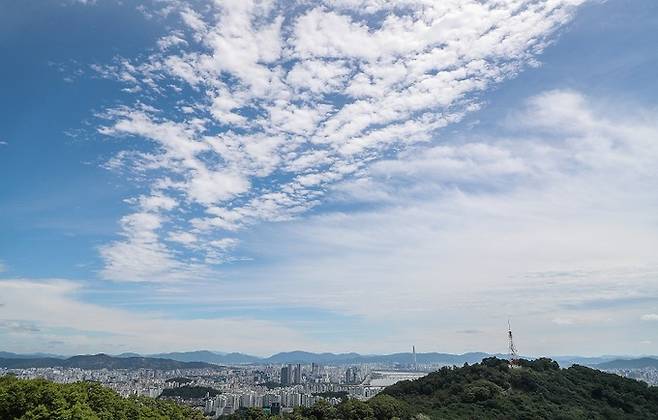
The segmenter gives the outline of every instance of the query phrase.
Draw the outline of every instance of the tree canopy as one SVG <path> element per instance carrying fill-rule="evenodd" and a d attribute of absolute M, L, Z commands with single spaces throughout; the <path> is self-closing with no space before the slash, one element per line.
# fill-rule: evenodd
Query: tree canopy
<path fill-rule="evenodd" d="M 123 398 L 114 391 L 96 382 L 80 382 L 69 384 L 58 384 L 41 379 L 19 380 L 12 376 L 0 377 L 0 419 L 7 420 L 144 420 L 179 420 L 204 419 L 203 415 L 199 412 L 172 402 L 143 397 Z"/>

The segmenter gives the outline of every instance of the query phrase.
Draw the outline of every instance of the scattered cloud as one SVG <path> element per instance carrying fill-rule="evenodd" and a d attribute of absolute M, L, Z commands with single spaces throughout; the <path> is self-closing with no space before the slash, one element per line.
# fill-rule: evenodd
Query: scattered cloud
<path fill-rule="evenodd" d="M 351 325 L 371 325 L 374 337 L 360 351 L 404 348 L 412 339 L 419 348 L 442 348 L 448 351 L 463 351 L 479 347 L 483 338 L 504 341 L 487 349 L 505 348 L 504 338 L 490 332 L 504 329 L 509 315 L 526 353 L 560 353 L 551 343 L 569 340 L 573 350 L 586 349 L 592 339 L 613 329 L 592 328 L 588 335 L 564 325 L 618 325 L 651 314 L 658 292 L 654 250 L 658 248 L 655 226 L 657 197 L 645 191 L 654 191 L 658 185 L 658 126 L 653 111 L 630 105 L 621 112 L 577 91 L 557 90 L 537 94 L 517 107 L 499 129 L 458 133 L 436 145 L 412 146 L 370 164 L 324 191 L 324 201 L 360 205 L 347 211 L 326 211 L 283 223 L 254 226 L 239 240 L 232 234 L 245 222 L 224 206 L 203 207 L 203 212 L 221 221 L 224 234 L 214 238 L 203 229 L 163 228 L 182 209 L 188 210 L 190 197 L 178 190 L 164 189 L 132 198 L 128 203 L 140 210 L 121 219 L 122 239 L 100 248 L 106 264 L 102 275 L 107 279 L 173 282 L 193 278 L 207 280 L 198 287 L 168 284 L 142 298 L 165 309 L 169 304 L 228 309 L 238 313 L 267 309 L 312 307 L 316 311 L 349 317 Z M 138 341 L 166 347 L 183 340 L 193 346 L 263 351 L 269 344 L 250 340 L 272 328 L 291 340 L 281 347 L 315 348 L 308 330 L 250 319 L 175 320 L 162 313 L 136 312 L 83 303 L 76 298 L 80 286 L 69 282 L 20 281 L 3 282 L 3 318 L 37 325 L 42 335 L 56 327 L 71 328 L 80 346 L 100 346 L 104 337 L 91 337 L 87 330 L 112 334 L 112 341 L 130 347 L 145 346 Z M 269 264 L 235 268 L 227 264 L 220 282 L 207 265 L 230 260 L 230 253 L 242 244 Z M 182 168 L 196 167 L 196 144 L 179 143 L 166 157 Z M 163 141 L 195 132 L 190 121 L 177 127 L 165 125 L 160 134 Z M 243 332 L 225 342 L 208 343 L 207 329 Z M 199 246 L 208 260 L 195 260 L 177 253 L 189 249 L 192 256 Z M 285 163 L 302 169 L 308 163 L 291 159 Z M 186 336 L 170 338 L 173 325 Z M 245 294 L 245 290 L 259 290 L 258 296 Z M 623 334 L 638 333 L 629 327 Z M 161 183 L 186 181 L 173 179 Z"/>
<path fill-rule="evenodd" d="M 658 321 L 658 314 L 654 313 L 648 313 L 650 314 L 645 314 L 641 316 L 641 320 L 646 321 Z"/>
<path fill-rule="evenodd" d="M 658 239 L 655 235 L 657 196 L 645 193 L 658 189 L 658 128 L 656 115 L 641 107 L 629 106 L 622 113 L 580 93 L 560 90 L 535 95 L 512 114 L 525 116 L 498 132 L 459 134 L 437 146 L 409 149 L 373 164 L 357 178 L 338 183 L 326 198 L 337 203 L 362 203 L 358 209 L 318 214 L 274 228 L 257 230 L 260 242 L 276 246 L 253 250 L 275 264 L 269 264 L 266 271 L 247 272 L 249 281 L 276 301 L 285 300 L 287 305 L 301 305 L 309 301 L 326 310 L 372 320 L 387 320 L 392 330 L 411 324 L 432 325 L 440 331 L 424 332 L 428 346 L 464 342 L 464 337 L 448 327 L 452 318 L 486 331 L 504 327 L 508 314 L 520 320 L 513 322 L 539 352 L 553 351 L 548 336 L 571 333 L 558 327 L 571 324 L 613 325 L 638 319 L 637 310 L 654 306 L 657 293 L 655 255 Z M 583 338 L 573 337 L 574 348 L 588 347 Z M 531 329 L 542 324 L 543 338 Z M 295 289 L 293 296 L 281 293 Z M 431 321 L 445 319 L 445 325 Z"/>
<path fill-rule="evenodd" d="M 151 195 L 176 197 L 176 208 L 152 210 L 150 218 L 159 220 L 157 226 L 151 225 L 149 241 L 136 241 L 141 225 L 130 220 L 147 218 L 141 205 L 121 225 L 123 239 L 104 246 L 101 253 L 106 262 L 102 275 L 111 280 L 140 280 L 162 278 L 162 270 L 152 271 L 152 264 L 191 276 L 189 255 L 179 251 L 189 243 L 171 240 L 171 232 L 190 232 L 200 244 L 232 238 L 233 233 L 261 221 L 284 221 L 294 218 L 320 203 L 328 187 L 347 179 L 357 179 L 371 164 L 400 149 L 430 141 L 438 130 L 479 108 L 478 95 L 530 65 L 584 0 L 490 2 L 453 0 L 445 2 L 410 1 L 390 3 L 375 2 L 305 3 L 297 6 L 286 2 L 226 2 L 206 3 L 198 9 L 173 1 L 169 3 L 168 16 L 178 16 L 181 25 L 159 40 L 157 48 L 146 60 L 118 58 L 114 64 L 92 67 L 100 76 L 120 81 L 135 98 L 135 103 L 107 111 L 100 132 L 108 136 L 135 137 L 147 141 L 148 151 L 137 145 L 114 156 L 107 166 L 149 175 L 141 186 Z M 512 162 L 490 162 L 491 171 L 522 170 Z M 176 108 L 163 107 L 157 99 L 164 95 L 175 99 Z M 193 256 L 199 260 L 216 260 L 200 246 Z M 140 267 L 141 261 L 129 257 L 134 252 L 144 254 L 146 267 Z M 489 153 L 463 150 L 459 153 Z"/>

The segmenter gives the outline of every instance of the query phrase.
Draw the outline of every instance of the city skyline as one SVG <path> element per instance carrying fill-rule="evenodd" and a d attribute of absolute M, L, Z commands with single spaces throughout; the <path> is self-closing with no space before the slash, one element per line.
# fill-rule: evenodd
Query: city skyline
<path fill-rule="evenodd" d="M 0 6 L 0 46 L 5 64 L 0 75 L 0 352 L 75 354 L 136 352 L 146 354 L 205 349 L 262 356 L 290 350 L 376 354 L 407 352 L 506 353 L 509 318 L 520 355 L 658 355 L 658 80 L 655 76 L 658 4 L 649 0 L 411 1 L 392 6 L 376 1 L 284 2 L 150 0 L 141 2 L 61 0 L 57 2 L 11 1 Z"/>

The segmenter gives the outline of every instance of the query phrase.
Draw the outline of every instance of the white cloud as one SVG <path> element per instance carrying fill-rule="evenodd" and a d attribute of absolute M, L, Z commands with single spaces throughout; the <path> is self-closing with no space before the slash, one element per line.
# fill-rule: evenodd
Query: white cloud
<path fill-rule="evenodd" d="M 140 196 L 137 201 L 138 201 L 140 207 L 146 211 L 157 212 L 155 211 L 164 210 L 168 211 L 174 209 L 178 204 L 175 199 L 174 199 L 159 192 L 149 196 Z"/>
<path fill-rule="evenodd" d="M 327 62 L 320 60 L 304 60 L 296 63 L 294 67 L 287 74 L 286 79 L 289 85 L 299 91 L 308 90 L 314 94 L 327 93 L 340 89 L 343 85 L 346 77 L 351 73 L 347 61 L 335 61 Z"/>
<path fill-rule="evenodd" d="M 188 246 L 194 244 L 199 239 L 194 234 L 187 232 L 170 232 L 167 238 L 171 241 L 177 242 Z"/>
<path fill-rule="evenodd" d="M 455 329 L 504 330 L 508 315 L 524 338 L 524 350 L 531 354 L 559 354 L 568 340 L 569 351 L 591 353 L 593 341 L 610 343 L 605 352 L 640 352 L 629 346 L 642 331 L 636 320 L 658 301 L 655 258 L 658 196 L 646 192 L 658 189 L 658 120 L 655 113 L 629 104 L 622 113 L 574 91 L 550 91 L 532 98 L 516 113 L 525 117 L 498 135 L 453 138 L 444 145 L 403 151 L 396 159 L 379 161 L 357 179 L 338 184 L 331 198 L 368 204 L 357 212 L 321 214 L 276 228 L 258 242 L 267 244 L 254 251 L 279 262 L 245 274 L 263 292 L 290 305 L 312 304 L 322 309 L 369 320 L 387 322 L 388 345 L 404 349 L 405 329 L 414 324 L 424 346 L 460 351 L 484 347 L 496 351 L 490 336 L 475 338 L 455 334 Z M 624 339 L 610 340 L 612 333 Z"/>
<path fill-rule="evenodd" d="M 114 77 L 136 92 L 136 103 L 106 112 L 107 123 L 99 132 L 116 136 L 136 136 L 150 141 L 150 151 L 123 151 L 109 161 L 107 167 L 135 170 L 153 195 L 176 196 L 176 208 L 156 210 L 162 215 L 176 211 L 176 225 L 163 225 L 160 230 L 192 230 L 201 243 L 264 220 L 289 220 L 321 202 L 327 187 L 354 177 L 390 152 L 430 141 L 436 132 L 478 108 L 477 95 L 534 63 L 537 55 L 583 0 L 500 1 L 452 0 L 443 2 L 411 1 L 400 3 L 361 2 L 317 3 L 297 7 L 285 2 L 230 1 L 206 4 L 199 10 L 172 1 L 169 6 L 178 10 L 182 24 L 160 40 L 158 49 L 140 63 L 120 57 L 110 66 L 94 66 L 102 77 Z M 433 149 L 434 154 L 444 153 L 445 170 L 476 170 L 484 158 L 492 171 L 520 171 L 513 159 L 503 162 L 482 146 L 473 145 L 471 150 L 452 151 L 471 155 L 470 163 L 446 150 Z M 177 98 L 176 111 L 159 110 L 157 98 L 164 94 Z M 158 240 L 150 244 L 154 255 L 175 255 Z M 223 208 L 223 216 L 214 217 L 215 208 Z M 449 164 L 465 165 L 450 169 Z"/>
<path fill-rule="evenodd" d="M 160 49 L 165 50 L 177 46 L 184 45 L 188 45 L 188 42 L 182 37 L 185 35 L 178 33 L 173 33 L 163 37 L 158 40 L 158 45 Z"/>
<path fill-rule="evenodd" d="M 162 282 L 205 278 L 208 274 L 208 269 L 202 265 L 192 262 L 188 263 L 179 261 L 173 251 L 159 239 L 159 231 L 162 227 L 164 220 L 162 216 L 156 213 L 141 212 L 131 214 L 121 219 L 121 234 L 126 239 L 113 242 L 100 248 L 100 253 L 106 264 L 100 273 L 103 278 L 116 281 L 151 281 Z M 181 242 L 179 237 L 173 237 Z"/>
<path fill-rule="evenodd" d="M 645 314 L 641 316 L 641 320 L 646 321 L 658 321 L 658 314 L 652 313 L 648 313 L 650 314 Z"/>
<path fill-rule="evenodd" d="M 213 171 L 200 170 L 192 173 L 186 187 L 188 195 L 193 199 L 198 202 L 205 205 L 211 205 L 215 203 L 222 202 L 238 194 L 248 191 L 249 187 L 249 182 L 240 174 L 235 172 Z"/>

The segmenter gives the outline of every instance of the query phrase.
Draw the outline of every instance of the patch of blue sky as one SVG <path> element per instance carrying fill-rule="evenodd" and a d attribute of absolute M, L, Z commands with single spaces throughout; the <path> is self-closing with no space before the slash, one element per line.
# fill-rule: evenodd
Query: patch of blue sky
<path fill-rule="evenodd" d="M 122 99 L 122 93 L 112 84 L 92 78 L 88 66 L 96 62 L 108 62 L 116 54 L 135 54 L 148 44 L 152 44 L 161 30 L 157 25 L 144 24 L 142 16 L 131 8 L 119 7 L 112 3 L 91 7 L 74 6 L 63 7 L 57 2 L 28 1 L 6 2 L 0 15 L 0 47 L 5 65 L 0 66 L 0 77 L 3 86 L 0 98 L 0 140 L 7 143 L 0 148 L 0 206 L 3 216 L 0 220 L 0 253 L 4 259 L 11 261 L 9 274 L 40 277 L 57 276 L 74 277 L 90 272 L 78 268 L 97 260 L 96 244 L 111 235 L 116 226 L 116 221 L 125 210 L 122 199 L 135 187 L 98 168 L 99 159 L 122 149 L 112 142 L 98 142 L 86 129 L 78 130 L 83 122 L 93 120 L 93 110 Z M 77 73 L 81 68 L 84 74 L 67 83 L 68 72 Z M 118 20 L 126 26 L 119 30 L 115 25 Z M 76 139 L 66 133 L 81 134 Z"/>
<path fill-rule="evenodd" d="M 469 115 L 460 123 L 453 126 L 453 130 L 476 127 L 485 133 L 496 134 L 501 128 L 501 124 L 509 113 L 520 106 L 525 99 L 547 90 L 558 89 L 574 89 L 595 97 L 614 98 L 616 102 L 631 101 L 637 103 L 655 105 L 658 80 L 655 75 L 658 64 L 658 51 L 655 47 L 658 42 L 658 3 L 651 0 L 617 0 L 605 2 L 593 1 L 582 6 L 574 20 L 562 30 L 557 38 L 538 58 L 541 65 L 535 68 L 528 68 L 516 77 L 489 91 L 485 97 L 486 104 L 481 111 Z M 479 124 L 473 125 L 476 120 Z"/>

